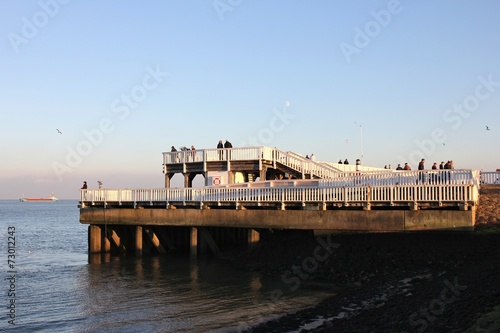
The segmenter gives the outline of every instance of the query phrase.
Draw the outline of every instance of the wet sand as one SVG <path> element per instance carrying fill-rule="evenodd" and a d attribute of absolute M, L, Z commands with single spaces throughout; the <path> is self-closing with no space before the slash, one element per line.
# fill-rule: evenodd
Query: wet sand
<path fill-rule="evenodd" d="M 249 252 L 235 254 L 232 258 L 234 264 L 246 269 L 259 271 L 264 274 L 282 281 L 283 289 L 309 288 L 335 290 L 336 295 L 316 305 L 248 329 L 247 332 L 465 332 L 500 332 L 500 186 L 484 186 L 481 190 L 480 202 L 476 214 L 476 231 L 472 232 L 392 234 L 354 234 L 342 233 L 321 238 L 290 232 L 275 235 L 276 241 L 262 244 Z"/>

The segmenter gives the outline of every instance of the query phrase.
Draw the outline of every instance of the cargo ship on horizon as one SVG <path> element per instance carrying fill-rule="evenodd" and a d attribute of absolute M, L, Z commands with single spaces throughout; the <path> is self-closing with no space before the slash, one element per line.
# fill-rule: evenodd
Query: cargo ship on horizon
<path fill-rule="evenodd" d="M 43 198 L 35 198 L 25 197 L 18 199 L 22 202 L 29 202 L 33 201 L 38 202 L 57 201 L 59 199 L 53 195 L 55 194 L 52 194 L 51 196 Z"/>

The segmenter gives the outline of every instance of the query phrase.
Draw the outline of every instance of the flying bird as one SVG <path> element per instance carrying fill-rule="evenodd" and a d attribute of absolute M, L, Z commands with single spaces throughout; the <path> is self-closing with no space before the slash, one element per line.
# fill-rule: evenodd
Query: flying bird
<path fill-rule="evenodd" d="M 491 129 L 487 126 L 486 125 L 486 130 L 489 131 Z"/>
<path fill-rule="evenodd" d="M 62 134 L 62 132 L 58 129 L 56 129 L 59 134 Z"/>

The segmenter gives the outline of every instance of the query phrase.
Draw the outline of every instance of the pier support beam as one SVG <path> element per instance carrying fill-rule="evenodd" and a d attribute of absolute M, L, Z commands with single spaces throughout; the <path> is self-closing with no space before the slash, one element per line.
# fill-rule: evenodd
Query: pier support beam
<path fill-rule="evenodd" d="M 197 174 L 195 173 L 185 173 L 184 176 L 184 187 L 187 188 L 191 188 L 192 186 L 193 181 Z"/>
<path fill-rule="evenodd" d="M 205 253 L 207 248 L 210 248 L 213 254 L 218 255 L 220 251 L 212 235 L 208 229 L 204 227 L 201 227 L 197 230 L 199 230 L 200 238 L 200 248 L 202 253 Z"/>
<path fill-rule="evenodd" d="M 114 229 L 108 227 L 107 230 L 108 235 L 105 236 L 107 236 L 106 238 L 108 241 L 109 244 L 112 240 L 114 244 L 118 249 L 118 251 L 122 253 L 126 252 L 126 248 L 124 240 L 118 235 Z"/>
<path fill-rule="evenodd" d="M 101 228 L 102 232 L 102 237 L 101 252 L 105 253 L 109 253 L 111 250 L 111 245 L 110 241 L 107 236 L 108 230 L 108 226 L 104 224 L 104 228 Z"/>
<path fill-rule="evenodd" d="M 170 188 L 171 182 L 172 177 L 176 174 L 174 173 L 166 173 L 165 176 L 165 188 Z"/>
<path fill-rule="evenodd" d="M 248 229 L 247 243 L 249 248 L 250 247 L 255 246 L 260 240 L 260 233 L 253 229 Z"/>
<path fill-rule="evenodd" d="M 195 227 L 191 227 L 190 230 L 190 254 L 192 257 L 196 257 L 197 253 L 198 239 L 198 229 Z"/>
<path fill-rule="evenodd" d="M 160 254 L 165 254 L 167 253 L 163 246 L 161 244 L 159 239 L 154 232 L 153 229 L 148 227 L 149 228 L 144 228 L 145 233 L 147 234 L 150 240 Z"/>
<path fill-rule="evenodd" d="M 141 255 L 142 257 L 143 238 L 143 230 L 142 226 L 137 226 L 135 229 L 135 255 L 140 257 Z"/>
<path fill-rule="evenodd" d="M 268 168 L 264 167 L 260 170 L 259 179 L 260 177 L 260 181 L 265 181 L 266 179 L 267 169 Z"/>
<path fill-rule="evenodd" d="M 102 237 L 101 232 L 102 232 L 100 226 L 96 225 L 90 225 L 88 229 L 89 245 L 89 253 L 91 254 L 96 253 L 100 253 L 101 251 L 101 241 Z"/>
<path fill-rule="evenodd" d="M 228 184 L 234 184 L 235 182 L 235 172 L 233 171 L 228 171 Z"/>

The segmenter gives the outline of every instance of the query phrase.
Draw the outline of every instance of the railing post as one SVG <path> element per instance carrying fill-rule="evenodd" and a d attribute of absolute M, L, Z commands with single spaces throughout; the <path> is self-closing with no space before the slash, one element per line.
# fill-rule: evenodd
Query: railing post
<path fill-rule="evenodd" d="M 207 162 L 206 164 L 207 157 L 207 153 L 205 149 L 203 149 L 202 154 L 203 170 L 203 172 L 206 172 L 207 170 Z"/>
<path fill-rule="evenodd" d="M 259 169 L 260 170 L 262 170 L 262 163 L 264 151 L 264 148 L 263 147 L 259 147 L 258 152 Z"/>
<path fill-rule="evenodd" d="M 285 202 L 284 198 L 285 194 L 285 188 L 281 188 L 280 190 L 281 194 L 280 192 L 281 200 L 280 200 L 281 202 L 281 210 L 285 210 Z"/>

